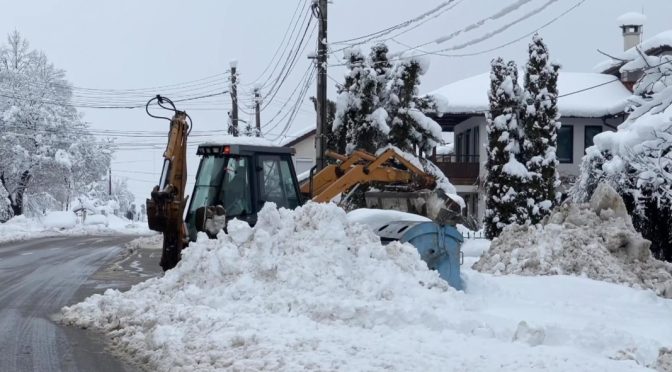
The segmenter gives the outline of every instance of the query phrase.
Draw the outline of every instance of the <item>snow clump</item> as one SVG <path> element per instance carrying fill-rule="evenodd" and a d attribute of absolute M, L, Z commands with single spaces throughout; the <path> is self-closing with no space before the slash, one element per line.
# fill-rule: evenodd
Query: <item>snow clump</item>
<path fill-rule="evenodd" d="M 491 248 L 472 266 L 476 270 L 495 274 L 540 275 L 576 275 L 642 289 L 650 289 L 660 296 L 672 299 L 672 264 L 657 260 L 651 254 L 649 249 L 651 242 L 643 238 L 634 228 L 623 201 L 614 189 L 606 184 L 600 184 L 588 204 L 578 204 L 566 203 L 556 208 L 542 225 L 532 226 L 511 225 L 505 228 L 501 235 L 492 241 Z"/>

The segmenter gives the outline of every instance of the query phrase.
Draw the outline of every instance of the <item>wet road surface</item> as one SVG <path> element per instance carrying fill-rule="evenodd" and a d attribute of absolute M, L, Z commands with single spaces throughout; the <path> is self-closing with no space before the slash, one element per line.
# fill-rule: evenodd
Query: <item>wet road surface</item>
<path fill-rule="evenodd" d="M 134 284 L 158 273 L 158 252 L 126 254 L 123 247 L 134 236 L 89 236 L 44 238 L 0 245 L 0 371 L 137 371 L 136 367 L 130 365 L 106 350 L 104 337 L 93 332 L 58 324 L 52 320 L 62 307 L 76 303 L 94 293 L 102 293 L 108 288 L 126 289 Z"/>

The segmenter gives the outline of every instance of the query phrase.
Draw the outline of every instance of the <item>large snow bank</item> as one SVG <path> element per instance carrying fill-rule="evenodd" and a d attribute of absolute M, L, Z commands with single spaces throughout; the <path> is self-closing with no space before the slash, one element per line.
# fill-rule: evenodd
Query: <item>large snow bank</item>
<path fill-rule="evenodd" d="M 46 237 L 67 235 L 72 236 L 99 235 L 115 235 L 119 234 L 134 235 L 145 235 L 150 233 L 146 222 L 133 221 L 113 215 L 88 215 L 85 223 L 81 223 L 80 218 L 70 211 L 64 212 L 48 212 L 47 215 L 34 218 L 28 218 L 24 216 L 16 216 L 4 223 L 0 223 L 0 244 L 10 242 Z"/>
<path fill-rule="evenodd" d="M 45 227 L 50 228 L 63 229 L 74 228 L 77 223 L 77 217 L 74 212 L 68 211 L 53 211 L 47 213 L 42 222 Z"/>
<path fill-rule="evenodd" d="M 495 277 L 466 269 L 464 273 L 468 293 L 454 291 L 428 269 L 412 246 L 393 243 L 383 247 L 376 236 L 361 225 L 348 223 L 344 212 L 332 205 L 310 203 L 294 211 L 278 210 L 270 203 L 265 206 L 254 229 L 239 221 L 232 221 L 228 234 L 220 233 L 217 240 L 202 239 L 185 250 L 182 261 L 162 278 L 151 279 L 124 293 L 114 290 L 88 298 L 85 302 L 63 309 L 64 322 L 106 331 L 116 346 L 149 369 L 160 371 L 229 370 L 416 371 L 435 370 L 478 371 L 513 370 L 592 371 L 642 371 L 655 364 L 661 347 L 672 345 L 672 302 L 626 287 L 579 278 L 563 277 L 528 278 L 522 277 Z"/>
<path fill-rule="evenodd" d="M 615 190 L 606 184 L 600 184 L 588 204 L 576 204 L 566 203 L 556 208 L 545 223 L 539 226 L 528 226 L 512 225 L 506 228 L 499 237 L 493 240 L 490 248 L 473 267 L 477 270 L 497 274 L 542 275 L 577 275 L 638 288 L 651 289 L 661 296 L 672 298 L 672 265 L 652 258 L 649 248 L 650 241 L 643 239 L 633 226 L 622 199 Z"/>

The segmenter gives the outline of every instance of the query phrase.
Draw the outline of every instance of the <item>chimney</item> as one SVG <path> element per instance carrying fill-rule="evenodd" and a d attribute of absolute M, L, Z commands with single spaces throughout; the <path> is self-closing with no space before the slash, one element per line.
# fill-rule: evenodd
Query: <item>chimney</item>
<path fill-rule="evenodd" d="M 646 21 L 646 16 L 640 13 L 634 12 L 629 12 L 618 17 L 617 21 L 623 33 L 624 47 L 626 51 L 641 43 L 643 31 L 643 26 Z"/>

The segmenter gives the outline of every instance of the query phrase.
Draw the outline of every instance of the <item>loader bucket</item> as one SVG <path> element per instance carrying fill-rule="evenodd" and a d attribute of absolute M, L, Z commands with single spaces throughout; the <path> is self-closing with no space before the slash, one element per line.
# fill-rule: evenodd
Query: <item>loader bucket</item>
<path fill-rule="evenodd" d="M 429 269 L 438 271 L 440 277 L 448 282 L 454 288 L 458 290 L 464 289 L 460 275 L 460 268 L 462 257 L 460 246 L 463 241 L 462 236 L 455 227 L 448 225 L 442 225 L 432 222 L 406 221 L 394 221 L 374 230 L 384 244 L 393 241 L 408 242 L 417 249 L 422 259 L 426 262 Z"/>

